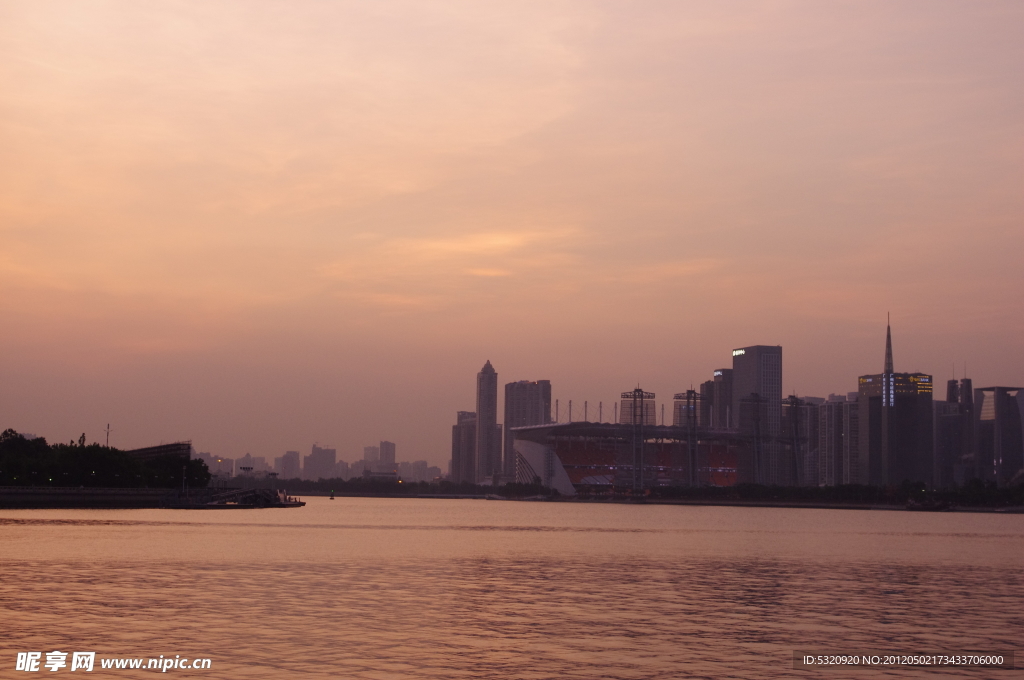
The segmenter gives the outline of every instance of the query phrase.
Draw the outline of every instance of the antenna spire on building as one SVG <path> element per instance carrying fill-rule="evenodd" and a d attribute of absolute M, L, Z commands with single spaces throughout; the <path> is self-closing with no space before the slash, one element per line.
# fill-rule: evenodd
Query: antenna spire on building
<path fill-rule="evenodd" d="M 894 372 L 892 351 L 891 334 L 891 329 L 888 312 L 887 315 L 887 326 L 886 347 L 884 373 L 887 374 L 891 374 Z"/>

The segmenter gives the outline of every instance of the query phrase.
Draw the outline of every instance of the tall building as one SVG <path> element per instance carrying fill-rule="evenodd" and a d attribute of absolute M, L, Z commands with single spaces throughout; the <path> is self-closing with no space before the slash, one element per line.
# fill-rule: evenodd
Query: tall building
<path fill-rule="evenodd" d="M 860 483 L 876 485 L 898 484 L 906 480 L 934 485 L 933 475 L 934 471 L 932 376 L 921 373 L 896 373 L 894 369 L 891 336 L 891 328 L 887 325 L 886 349 L 883 373 L 860 376 L 858 395 L 859 452 L 857 468 Z"/>
<path fill-rule="evenodd" d="M 511 428 L 546 424 L 552 422 L 551 413 L 551 385 L 549 380 L 529 381 L 524 380 L 505 384 L 504 418 L 503 473 L 506 479 L 515 479 L 515 455 L 513 449 Z"/>
<path fill-rule="evenodd" d="M 379 460 L 381 465 L 391 468 L 395 467 L 396 455 L 396 446 L 394 443 L 387 441 L 381 441 L 379 445 Z"/>
<path fill-rule="evenodd" d="M 363 460 L 369 463 L 376 463 L 380 461 L 380 446 L 367 446 L 363 448 L 364 454 Z"/>
<path fill-rule="evenodd" d="M 982 480 L 994 482 L 1001 486 L 1006 486 L 1015 478 L 1019 479 L 1024 471 L 1024 397 L 1024 387 L 986 387 L 975 390 L 974 403 L 977 409 L 976 430 L 976 474 Z"/>
<path fill-rule="evenodd" d="M 733 350 L 731 409 L 732 425 L 744 435 L 751 437 L 753 458 L 751 463 L 753 482 L 764 484 L 783 484 L 788 476 L 784 463 L 781 459 L 781 451 L 778 440 L 781 432 L 782 386 L 782 347 L 757 345 Z"/>
<path fill-rule="evenodd" d="M 641 421 L 644 426 L 656 426 L 657 422 L 656 403 L 654 399 L 644 398 L 637 404 L 641 412 L 640 417 Z M 634 401 L 631 399 L 621 399 L 619 407 L 619 423 L 629 425 L 634 424 Z"/>
<path fill-rule="evenodd" d="M 477 416 L 475 412 L 458 411 L 457 416 L 457 421 L 452 430 L 451 482 L 459 483 L 466 482 L 477 483 L 476 470 L 476 448 Z"/>
<path fill-rule="evenodd" d="M 709 415 L 710 420 L 709 425 L 710 429 L 724 430 L 733 427 L 731 423 L 733 383 L 733 369 L 724 368 L 713 371 L 713 381 L 714 387 Z"/>
<path fill-rule="evenodd" d="M 713 415 L 713 409 L 715 389 L 715 384 L 714 380 L 707 380 L 700 384 L 699 389 L 699 404 L 697 408 L 697 419 L 700 426 L 705 429 L 712 429 L 714 420 Z M 679 403 L 678 400 L 675 405 L 673 419 L 673 426 L 680 426 L 684 423 L 687 409 L 685 402 L 681 411 L 678 409 Z"/>
<path fill-rule="evenodd" d="M 498 375 L 488 360 L 477 376 L 476 413 L 476 483 L 492 483 L 497 475 L 501 475 L 502 471 L 501 449 L 502 445 L 501 428 L 497 423 Z"/>
<path fill-rule="evenodd" d="M 934 462 L 933 481 L 935 488 L 953 488 L 976 476 L 975 470 L 974 441 L 974 393 L 971 379 L 964 378 L 961 382 L 954 379 L 947 381 L 946 401 L 937 401 L 933 402 L 934 414 Z"/>
<path fill-rule="evenodd" d="M 701 384 L 700 389 L 699 423 L 703 428 L 711 430 L 722 430 L 731 429 L 735 425 L 731 422 L 732 408 L 732 395 L 733 369 L 724 368 L 713 370 L 713 378 Z"/>
<path fill-rule="evenodd" d="M 303 462 L 303 469 L 304 477 L 311 480 L 328 479 L 335 477 L 337 470 L 336 450 L 332 448 L 322 448 L 313 444 L 310 456 L 305 456 Z"/>
<path fill-rule="evenodd" d="M 857 483 L 858 478 L 857 469 L 859 450 L 859 416 L 858 393 L 851 393 L 847 395 L 830 395 L 828 400 L 818 407 L 819 421 L 819 472 L 818 485 L 829 486 Z"/>
<path fill-rule="evenodd" d="M 275 467 L 280 479 L 296 479 L 301 477 L 301 471 L 300 454 L 296 451 L 287 451 L 283 456 L 275 460 Z"/>
<path fill-rule="evenodd" d="M 796 486 L 815 486 L 819 484 L 819 408 L 824 399 L 812 397 L 799 398 L 792 395 L 782 402 L 781 455 L 784 462 L 785 484 Z"/>

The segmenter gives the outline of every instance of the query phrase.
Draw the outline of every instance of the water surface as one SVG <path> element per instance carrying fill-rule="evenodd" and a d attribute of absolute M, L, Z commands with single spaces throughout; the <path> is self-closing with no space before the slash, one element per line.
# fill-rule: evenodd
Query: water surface
<path fill-rule="evenodd" d="M 1024 620 L 1024 515 L 449 500 L 310 498 L 306 508 L 220 511 L 154 510 L 0 510 L 0 677 L 12 676 L 17 651 L 97 651 L 100 656 L 183 656 L 213 658 L 212 671 L 167 671 L 183 678 L 676 678 L 875 677 L 881 670 L 796 671 L 792 667 L 793 650 L 951 652 L 1017 649 Z M 905 668 L 884 671 L 886 677 L 1013 677 L 1016 671 Z M 98 676 L 152 677 L 154 671 L 96 670 Z"/>

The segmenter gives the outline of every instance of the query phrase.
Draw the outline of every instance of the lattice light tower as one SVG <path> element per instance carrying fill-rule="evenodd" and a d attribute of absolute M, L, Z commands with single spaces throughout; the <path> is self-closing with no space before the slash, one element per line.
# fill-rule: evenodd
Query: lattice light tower
<path fill-rule="evenodd" d="M 633 460 L 633 490 L 635 495 L 642 495 L 644 487 L 644 429 L 645 411 L 644 406 L 645 400 L 654 400 L 655 394 L 651 392 L 645 392 L 638 386 L 635 390 L 621 393 L 621 400 L 632 400 L 632 412 L 631 416 Z"/>
<path fill-rule="evenodd" d="M 687 432 L 687 474 L 689 486 L 698 486 L 697 450 L 698 446 L 698 431 L 699 421 L 698 416 L 703 396 L 695 390 L 691 389 L 674 395 L 674 400 L 684 402 L 684 422 Z"/>

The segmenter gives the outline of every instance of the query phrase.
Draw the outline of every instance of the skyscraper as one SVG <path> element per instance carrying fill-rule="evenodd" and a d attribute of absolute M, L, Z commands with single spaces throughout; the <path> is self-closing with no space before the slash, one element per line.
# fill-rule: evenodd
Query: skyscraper
<path fill-rule="evenodd" d="M 782 402 L 781 455 L 784 461 L 787 475 L 786 483 L 796 486 L 815 486 L 819 484 L 820 407 L 824 400 L 815 397 L 801 398 L 792 395 Z"/>
<path fill-rule="evenodd" d="M 549 380 L 529 381 L 524 380 L 505 384 L 504 419 L 503 427 L 504 431 L 503 475 L 510 480 L 515 478 L 515 454 L 513 449 L 511 428 L 517 427 L 546 424 L 552 422 L 551 413 L 551 385 Z"/>
<path fill-rule="evenodd" d="M 457 416 L 457 421 L 452 430 L 451 480 L 456 483 L 468 482 L 476 484 L 476 442 L 477 414 L 473 412 L 458 411 Z"/>
<path fill-rule="evenodd" d="M 501 450 L 502 444 L 501 429 L 497 422 L 497 373 L 488 360 L 477 376 L 476 413 L 476 471 L 478 483 L 492 483 L 496 474 L 500 475 L 502 471 Z"/>
<path fill-rule="evenodd" d="M 310 455 L 304 457 L 303 473 L 305 478 L 310 480 L 329 479 L 335 476 L 336 472 L 336 449 L 330 448 L 322 448 L 314 444 Z"/>
<path fill-rule="evenodd" d="M 381 441 L 379 445 L 379 456 L 380 464 L 389 468 L 393 468 L 395 465 L 396 447 L 394 443 L 387 441 Z"/>
<path fill-rule="evenodd" d="M 1024 400 L 1024 387 L 985 387 L 975 390 L 974 402 L 977 408 L 976 430 L 977 476 L 983 480 L 996 482 L 1000 486 L 1005 486 L 1024 472 Z"/>
<path fill-rule="evenodd" d="M 296 451 L 287 451 L 280 459 L 280 465 L 278 470 L 280 479 L 298 479 L 301 475 L 300 454 Z"/>
<path fill-rule="evenodd" d="M 961 382 L 954 379 L 947 381 L 946 401 L 937 401 L 933 402 L 934 414 L 934 464 L 933 481 L 935 488 L 950 488 L 960 485 L 977 475 L 974 451 L 974 393 L 971 379 L 964 378 Z"/>
<path fill-rule="evenodd" d="M 735 426 L 731 423 L 733 384 L 733 369 L 724 368 L 715 370 L 713 374 L 714 388 L 713 401 L 710 415 L 711 419 L 710 427 L 714 429 L 728 429 Z"/>
<path fill-rule="evenodd" d="M 656 426 L 657 422 L 656 401 L 652 398 L 644 398 L 635 405 L 640 410 L 639 417 L 639 421 L 645 426 Z M 620 400 L 619 409 L 619 424 L 634 424 L 634 400 L 624 398 Z"/>
<path fill-rule="evenodd" d="M 860 483 L 877 485 L 898 484 L 904 480 L 920 481 L 932 487 L 934 469 L 932 383 L 932 376 L 921 373 L 895 373 L 894 369 L 891 336 L 891 327 L 887 324 L 886 348 L 883 374 L 860 376 L 858 395 L 859 445 L 858 468 Z"/>
<path fill-rule="evenodd" d="M 731 409 L 732 424 L 743 434 L 751 437 L 753 458 L 752 463 L 752 481 L 764 484 L 784 484 L 788 476 L 781 460 L 778 439 L 781 432 L 782 390 L 782 347 L 757 345 L 733 350 Z"/>

